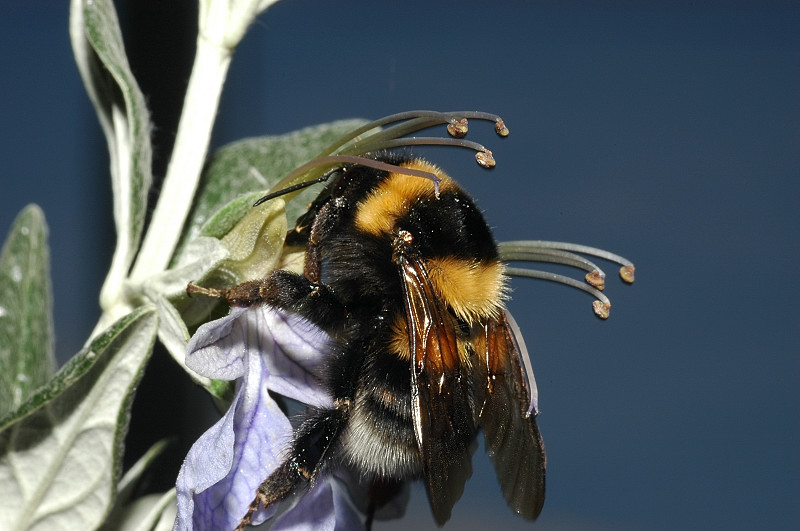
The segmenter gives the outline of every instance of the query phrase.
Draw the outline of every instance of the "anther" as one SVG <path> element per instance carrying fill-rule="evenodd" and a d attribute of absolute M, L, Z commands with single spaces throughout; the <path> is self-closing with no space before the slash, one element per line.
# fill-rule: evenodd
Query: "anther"
<path fill-rule="evenodd" d="M 592 303 L 594 313 L 600 318 L 605 320 L 609 317 L 610 311 L 610 304 L 599 300 L 597 300 Z"/>
<path fill-rule="evenodd" d="M 502 137 L 505 137 L 509 135 L 509 130 L 501 118 L 497 118 L 495 125 L 495 130 L 498 135 Z"/>
<path fill-rule="evenodd" d="M 635 267 L 632 265 L 625 265 L 620 268 L 620 276 L 624 282 L 629 283 L 633 283 L 634 279 Z"/>
<path fill-rule="evenodd" d="M 496 166 L 496 162 L 491 151 L 487 149 L 485 149 L 476 153 L 476 160 L 481 167 L 488 168 L 492 168 Z"/>
<path fill-rule="evenodd" d="M 599 290 L 603 290 L 605 286 L 605 274 L 601 271 L 595 270 L 588 273 L 584 277 L 587 283 Z"/>
<path fill-rule="evenodd" d="M 453 137 L 458 138 L 462 138 L 467 135 L 468 129 L 468 122 L 466 118 L 462 118 L 458 120 L 454 118 L 447 124 L 447 130 L 449 134 Z"/>

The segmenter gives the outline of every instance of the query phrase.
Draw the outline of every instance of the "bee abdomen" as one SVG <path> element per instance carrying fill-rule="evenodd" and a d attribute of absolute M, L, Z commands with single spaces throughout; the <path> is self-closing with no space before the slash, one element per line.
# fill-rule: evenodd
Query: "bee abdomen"
<path fill-rule="evenodd" d="M 407 363 L 390 354 L 384 352 L 377 354 L 373 361 L 379 362 L 367 364 L 368 369 L 363 373 L 356 395 L 348 426 L 344 434 L 343 448 L 348 462 L 365 474 L 401 479 L 419 476 L 421 463 L 412 423 L 409 368 Z"/>

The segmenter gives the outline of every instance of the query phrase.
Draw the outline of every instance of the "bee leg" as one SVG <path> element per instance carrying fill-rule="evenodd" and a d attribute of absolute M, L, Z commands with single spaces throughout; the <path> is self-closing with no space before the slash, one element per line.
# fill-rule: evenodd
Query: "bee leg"
<path fill-rule="evenodd" d="M 298 474 L 298 471 L 293 469 L 291 460 L 287 460 L 266 479 L 259 487 L 256 492 L 256 496 L 249 506 L 245 515 L 235 529 L 235 531 L 241 531 L 247 526 L 251 524 L 253 515 L 261 504 L 265 509 L 281 501 L 290 495 L 299 487 L 302 482 Z"/>
<path fill-rule="evenodd" d="M 224 299 L 232 306 L 246 307 L 261 303 L 265 303 L 275 307 L 301 314 L 315 323 L 336 321 L 346 315 L 345 309 L 325 285 L 309 281 L 306 277 L 283 270 L 276 270 L 266 278 L 246 282 L 229 289 L 208 288 L 189 283 L 186 290 L 188 294 L 199 294 L 211 297 Z"/>
<path fill-rule="evenodd" d="M 262 302 L 278 307 L 285 308 L 308 294 L 312 289 L 303 277 L 286 271 L 276 270 L 265 278 L 249 281 L 227 289 L 207 288 L 190 283 L 186 290 L 188 294 L 199 294 L 215 298 L 225 299 L 232 306 L 248 307 Z"/>
<path fill-rule="evenodd" d="M 374 518 L 376 510 L 376 506 L 371 501 L 367 508 L 367 511 L 365 523 L 365 531 L 372 531 L 372 525 Z"/>
<path fill-rule="evenodd" d="M 372 525 L 376 511 L 388 503 L 399 494 L 403 486 L 403 481 L 395 480 L 388 478 L 375 477 L 371 483 L 368 492 L 369 502 L 366 512 L 366 516 L 365 527 L 367 531 L 371 530 Z"/>
<path fill-rule="evenodd" d="M 235 530 L 240 531 L 250 524 L 254 513 L 261 506 L 266 509 L 299 491 L 314 485 L 325 467 L 326 459 L 332 455 L 331 449 L 336 445 L 340 434 L 347 422 L 350 410 L 350 400 L 338 401 L 336 408 L 319 410 L 309 416 L 298 429 L 289 456 L 258 488 L 254 499 L 248 508 L 247 512 Z"/>
<path fill-rule="evenodd" d="M 241 306 L 245 307 L 250 306 L 264 300 L 264 294 L 267 291 L 269 278 L 250 281 L 228 289 L 220 288 L 222 289 L 201 286 L 191 283 L 187 284 L 186 293 L 189 295 L 198 294 L 213 298 L 224 299 L 232 306 Z"/>

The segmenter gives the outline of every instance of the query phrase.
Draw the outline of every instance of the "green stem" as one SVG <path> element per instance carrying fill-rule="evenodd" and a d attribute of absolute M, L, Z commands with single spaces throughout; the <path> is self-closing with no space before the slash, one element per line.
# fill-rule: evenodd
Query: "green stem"
<path fill-rule="evenodd" d="M 231 59 L 232 49 L 216 45 L 208 41 L 201 32 L 198 37 L 196 57 L 189 82 L 171 159 L 158 201 L 140 252 L 134 265 L 130 278 L 135 283 L 166 269 L 176 246 L 193 201 L 206 155 L 223 85 Z"/>

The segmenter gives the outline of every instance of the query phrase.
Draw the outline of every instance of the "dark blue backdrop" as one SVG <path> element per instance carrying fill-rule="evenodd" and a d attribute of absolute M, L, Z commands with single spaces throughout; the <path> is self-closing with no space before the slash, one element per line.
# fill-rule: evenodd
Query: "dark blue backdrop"
<path fill-rule="evenodd" d="M 800 338 L 798 314 L 800 230 L 800 8 L 792 2 L 650 2 L 646 8 L 631 2 L 536 2 L 419 1 L 391 3 L 288 0 L 273 7 L 253 27 L 235 56 L 215 135 L 216 145 L 245 136 L 281 133 L 308 125 L 347 117 L 374 117 L 413 108 L 490 110 L 504 116 L 513 134 L 501 142 L 489 131 L 474 136 L 493 147 L 499 164 L 491 174 L 478 169 L 466 153 L 443 152 L 439 161 L 472 192 L 501 239 L 554 239 L 592 244 L 626 254 L 638 264 L 636 286 L 628 288 L 611 277 L 607 290 L 615 306 L 607 323 L 593 318 L 586 295 L 542 282 L 515 280 L 512 308 L 531 348 L 540 392 L 540 423 L 548 448 L 548 498 L 542 517 L 534 526 L 514 518 L 504 505 L 487 459 L 476 453 L 476 471 L 448 529 L 795 529 L 800 527 L 800 391 Z M 66 4 L 10 0 L 0 6 L 0 115 L 3 163 L 0 227 L 4 230 L 26 202 L 40 203 L 50 223 L 58 355 L 62 361 L 79 349 L 98 317 L 97 298 L 113 240 L 105 146 L 68 49 Z M 423 492 L 417 489 L 408 519 L 379 529 L 432 528 Z M 166 54 L 192 31 L 194 20 L 178 28 L 157 29 Z M 169 138 L 173 131 L 156 122 L 160 139 Z M 149 41 L 132 26 L 125 37 Z M 155 83 L 148 97 L 159 103 Z"/>

